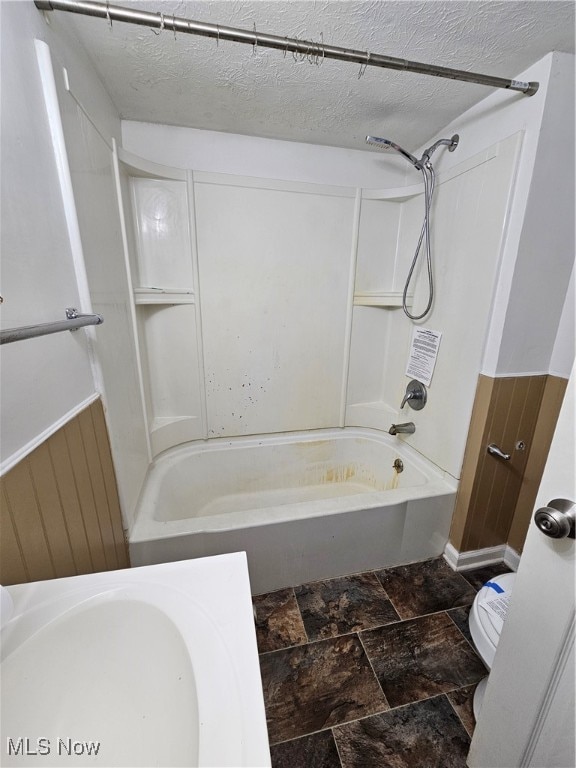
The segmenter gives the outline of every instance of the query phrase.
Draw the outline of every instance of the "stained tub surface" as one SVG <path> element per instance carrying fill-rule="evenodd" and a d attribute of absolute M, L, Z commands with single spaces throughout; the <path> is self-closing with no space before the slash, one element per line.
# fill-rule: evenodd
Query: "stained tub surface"
<path fill-rule="evenodd" d="M 148 475 L 130 537 L 130 554 L 135 565 L 237 550 L 247 551 L 253 593 L 329 576 L 335 568 L 342 574 L 403 562 L 402 557 L 417 559 L 439 555 L 446 543 L 456 486 L 455 481 L 429 462 L 401 440 L 373 429 L 347 428 L 245 438 L 219 439 L 189 443 L 167 451 L 156 459 Z"/>
<path fill-rule="evenodd" d="M 415 488 L 426 494 L 425 488 L 444 476 L 405 445 L 395 445 L 392 439 L 368 430 L 350 430 L 331 430 L 247 439 L 215 440 L 204 443 L 191 443 L 166 452 L 155 463 L 149 476 L 138 514 L 142 523 L 147 520 L 163 523 L 186 520 L 187 530 L 215 530 L 272 518 L 279 520 L 333 510 L 336 506 L 346 507 L 380 504 L 383 492 L 396 491 L 395 497 L 412 495 Z"/>

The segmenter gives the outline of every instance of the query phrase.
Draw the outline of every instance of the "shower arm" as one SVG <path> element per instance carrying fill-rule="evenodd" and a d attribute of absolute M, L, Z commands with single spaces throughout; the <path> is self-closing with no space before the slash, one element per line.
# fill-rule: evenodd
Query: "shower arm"
<path fill-rule="evenodd" d="M 419 162 L 420 169 L 428 163 L 429 163 L 432 155 L 439 146 L 448 146 L 448 151 L 453 152 L 459 144 L 459 137 L 456 133 L 451 139 L 441 139 L 437 141 L 427 149 L 424 152 Z"/>
<path fill-rule="evenodd" d="M 370 66 L 410 72 L 474 83 L 523 93 L 528 96 L 535 95 L 539 86 L 539 82 L 526 82 L 402 59 L 379 54 L 315 42 L 280 36 L 192 20 L 158 12 L 154 13 L 97 2 L 90 2 L 79 0 L 35 0 L 36 7 L 43 11 L 64 11 L 106 19 L 110 25 L 114 21 L 136 24 L 158 29 L 213 38 L 218 41 L 225 40 L 294 53 L 318 61 L 328 58 L 359 64 L 363 68 Z"/>

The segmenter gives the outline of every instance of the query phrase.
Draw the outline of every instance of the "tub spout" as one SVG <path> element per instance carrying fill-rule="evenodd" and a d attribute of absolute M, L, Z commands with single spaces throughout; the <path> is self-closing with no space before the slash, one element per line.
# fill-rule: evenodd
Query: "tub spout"
<path fill-rule="evenodd" d="M 407 423 L 397 424 L 392 424 L 389 430 L 389 434 L 393 435 L 402 434 L 413 434 L 415 431 L 415 425 L 412 421 Z"/>

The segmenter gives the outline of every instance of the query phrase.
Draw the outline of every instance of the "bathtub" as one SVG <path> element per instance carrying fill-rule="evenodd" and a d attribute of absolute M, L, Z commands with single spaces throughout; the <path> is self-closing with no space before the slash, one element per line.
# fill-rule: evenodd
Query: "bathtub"
<path fill-rule="evenodd" d="M 131 561 L 135 566 L 237 551 L 247 552 L 252 592 L 257 594 L 310 581 L 431 558 L 442 553 L 447 542 L 457 483 L 400 439 L 373 429 L 346 428 L 244 438 L 218 439 L 188 443 L 165 452 L 153 463 L 138 505 L 136 520 L 129 537 Z"/>
<path fill-rule="evenodd" d="M 11 616 L 2 615 L 2 738 L 0 763 L 4 766 L 177 766 L 230 767 L 271 766 L 246 560 L 242 552 L 218 557 L 24 584 L 6 588 L 14 608 Z"/>

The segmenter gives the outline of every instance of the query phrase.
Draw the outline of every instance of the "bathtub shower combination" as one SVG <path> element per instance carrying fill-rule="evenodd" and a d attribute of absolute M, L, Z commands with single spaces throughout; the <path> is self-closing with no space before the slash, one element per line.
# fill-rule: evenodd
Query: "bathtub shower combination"
<path fill-rule="evenodd" d="M 379 225 L 385 209 L 366 206 L 369 225 L 362 219 L 357 190 L 306 185 L 305 190 L 276 180 L 270 189 L 259 180 L 194 172 L 193 181 L 172 169 L 138 171 L 138 158 L 123 155 L 133 194 L 131 202 L 139 243 L 132 261 L 138 294 L 139 332 L 144 344 L 148 384 L 144 387 L 153 461 L 130 534 L 131 563 L 144 565 L 240 551 L 247 552 L 253 593 L 440 556 L 446 546 L 456 490 L 454 480 L 400 439 L 367 427 L 365 418 L 350 418 L 364 428 L 344 428 L 348 392 L 352 358 L 357 352 L 364 314 L 354 315 L 356 276 L 366 271 L 360 260 L 384 260 L 381 250 L 348 244 L 353 230 Z M 437 140 L 418 160 L 390 140 L 368 137 L 369 142 L 399 151 L 424 177 L 424 220 L 403 293 L 392 291 L 382 306 L 400 306 L 411 320 L 420 320 L 431 310 L 433 299 L 430 210 L 435 176 L 430 157 L 441 145 L 455 151 L 459 138 Z M 144 236 L 165 208 L 188 211 L 189 194 L 195 208 L 194 221 L 181 214 L 181 231 L 196 231 L 198 253 L 189 262 L 174 245 L 180 271 L 172 272 Z M 410 284 L 424 242 L 429 280 L 427 306 L 416 316 L 407 309 Z M 183 273 L 202 301 L 152 294 L 148 284 L 178 285 Z M 406 404 L 419 411 L 427 400 L 408 390 L 398 412 L 383 401 L 379 413 L 395 418 Z M 390 435 L 413 434 L 414 423 L 392 424 Z M 197 350 L 191 355 L 186 330 L 196 327 Z M 275 230 L 299 234 L 297 240 L 271 236 Z M 379 384 L 361 386 L 362 392 L 379 390 Z M 261 225 L 262 210 L 268 211 L 265 233 Z M 189 276 L 190 263 L 196 263 L 197 279 Z M 164 222 L 176 241 L 177 226 Z M 299 328 L 311 329 L 305 343 Z M 324 222 L 319 229 L 311 223 L 319 218 Z"/>
<path fill-rule="evenodd" d="M 381 432 L 368 429 L 347 428 L 248 438 L 219 439 L 189 443 L 166 451 L 153 463 L 141 498 L 135 524 L 129 540 L 132 565 L 160 563 L 242 550 L 247 552 L 253 594 L 319 579 L 390 566 L 438 556 L 446 545 L 457 483 L 410 447 Z"/>
<path fill-rule="evenodd" d="M 452 415 L 471 411 L 476 385 L 476 370 L 495 272 L 483 267 L 474 296 L 456 295 L 458 305 L 474 303 L 475 328 L 449 327 L 453 313 L 441 285 L 424 287 L 415 275 L 434 271 L 458 283 L 467 269 L 448 248 L 431 249 L 430 227 L 457 244 L 486 229 L 484 214 L 491 214 L 489 251 L 495 254 L 518 146 L 519 134 L 464 160 L 441 176 L 442 201 L 432 210 L 433 152 L 439 159 L 459 146 L 457 134 L 429 146 L 420 159 L 399 149 L 417 171 L 428 174 L 426 183 L 375 190 L 171 168 L 119 150 L 117 155 L 122 216 L 134 242 L 125 251 L 139 359 L 135 368 L 140 387 L 142 442 L 138 475 L 129 475 L 130 562 L 142 566 L 245 550 L 254 594 L 323 579 L 441 556 L 447 543 L 467 425 Z M 407 415 L 419 399 L 401 400 L 414 317 L 421 318 L 433 307 L 436 338 L 443 338 L 433 385 L 438 393 L 412 423 Z M 466 382 L 455 385 L 450 367 L 465 354 Z M 466 200 L 466 213 L 452 221 Z M 400 147 L 388 139 L 381 139 L 384 146 Z"/>

